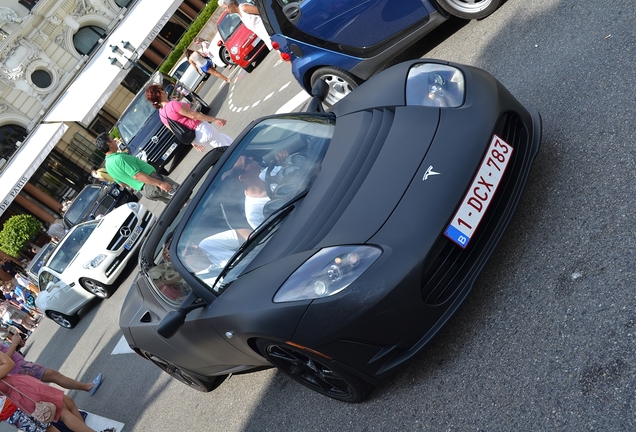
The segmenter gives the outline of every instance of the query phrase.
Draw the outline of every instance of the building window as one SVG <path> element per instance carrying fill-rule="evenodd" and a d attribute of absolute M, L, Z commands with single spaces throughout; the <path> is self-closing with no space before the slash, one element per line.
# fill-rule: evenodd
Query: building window
<path fill-rule="evenodd" d="M 38 2 L 40 0 L 18 0 L 18 3 L 23 6 L 27 8 L 28 10 L 32 10 Z"/>
<path fill-rule="evenodd" d="M 115 2 L 118 6 L 123 8 L 126 7 L 128 8 L 134 1 L 135 0 L 115 0 Z"/>
<path fill-rule="evenodd" d="M 26 129 L 20 126 L 14 125 L 5 125 L 0 127 L 0 157 L 7 160 L 11 157 L 17 148 L 16 143 L 23 142 L 27 135 Z"/>
<path fill-rule="evenodd" d="M 45 89 L 51 86 L 52 82 L 52 76 L 45 70 L 40 69 L 34 71 L 31 76 L 31 80 L 38 88 Z"/>
<path fill-rule="evenodd" d="M 73 37 L 73 43 L 76 50 L 83 55 L 89 55 L 96 50 L 99 45 L 99 40 L 105 36 L 106 32 L 103 28 L 95 26 L 87 26 L 79 29 Z"/>

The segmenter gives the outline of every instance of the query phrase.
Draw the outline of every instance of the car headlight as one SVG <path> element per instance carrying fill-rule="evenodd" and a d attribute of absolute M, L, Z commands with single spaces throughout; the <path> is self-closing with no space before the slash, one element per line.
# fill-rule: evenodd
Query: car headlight
<path fill-rule="evenodd" d="M 379 248 L 368 246 L 338 246 L 323 249 L 311 257 L 296 270 L 285 282 L 273 297 L 275 303 L 323 298 L 334 295 L 344 290 L 369 268 L 378 258 L 382 252 Z"/>
<path fill-rule="evenodd" d="M 88 270 L 96 268 L 100 264 L 106 259 L 106 255 L 102 254 L 100 254 L 87 263 L 83 265 L 83 268 Z"/>
<path fill-rule="evenodd" d="M 129 209 L 135 212 L 138 212 L 140 207 L 138 203 L 134 202 L 128 202 L 127 205 Z"/>
<path fill-rule="evenodd" d="M 434 107 L 443 107 L 452 108 L 461 106 L 464 102 L 465 90 L 465 79 L 463 73 L 457 68 L 446 65 L 427 63 L 420 63 L 411 67 L 407 76 L 406 91 L 406 101 L 407 105 L 414 105 Z"/>
<path fill-rule="evenodd" d="M 235 55 L 238 54 L 238 48 L 237 46 L 233 46 L 232 48 L 231 46 L 230 52 Z"/>

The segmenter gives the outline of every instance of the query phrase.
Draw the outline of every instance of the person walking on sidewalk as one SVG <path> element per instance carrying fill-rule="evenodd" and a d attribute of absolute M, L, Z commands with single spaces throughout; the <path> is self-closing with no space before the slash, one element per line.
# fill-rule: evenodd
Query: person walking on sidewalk
<path fill-rule="evenodd" d="M 9 356 L 15 364 L 15 368 L 10 371 L 8 375 L 14 375 L 18 374 L 31 376 L 40 380 L 46 383 L 53 383 L 70 390 L 80 390 L 88 392 L 92 397 L 100 386 L 103 380 L 103 375 L 100 373 L 91 383 L 80 382 L 75 380 L 60 373 L 59 371 L 51 369 L 36 363 L 25 360 L 24 356 L 18 351 L 20 347 L 24 345 L 24 341 L 20 335 L 16 334 L 11 337 L 11 345 L 8 347 L 0 342 L 0 350 Z"/>
<path fill-rule="evenodd" d="M 187 49 L 185 51 L 185 55 L 191 65 L 196 69 L 198 74 L 201 76 L 203 74 L 200 72 L 211 74 L 224 81 L 228 84 L 231 80 L 218 71 L 216 69 L 212 60 L 205 57 L 198 52 Z"/>
<path fill-rule="evenodd" d="M 96 139 L 95 144 L 98 149 L 106 154 L 106 160 L 105 167 L 107 171 L 116 182 L 123 186 L 128 186 L 136 191 L 140 191 L 147 199 L 167 203 L 170 199 L 179 185 L 168 177 L 158 174 L 153 166 L 132 155 L 118 151 L 118 146 L 116 141 L 106 132 L 101 132 Z"/>
<path fill-rule="evenodd" d="M 195 137 L 192 144 L 201 153 L 204 149 L 204 145 L 209 145 L 214 148 L 219 147 L 228 146 L 233 142 L 232 138 L 216 130 L 210 122 L 215 122 L 220 126 L 226 125 L 226 120 L 213 117 L 191 109 L 187 103 L 174 100 L 169 100 L 166 91 L 159 85 L 150 85 L 146 90 L 146 98 L 159 112 L 161 121 L 170 129 L 168 119 L 175 121 L 186 128 L 195 131 Z"/>

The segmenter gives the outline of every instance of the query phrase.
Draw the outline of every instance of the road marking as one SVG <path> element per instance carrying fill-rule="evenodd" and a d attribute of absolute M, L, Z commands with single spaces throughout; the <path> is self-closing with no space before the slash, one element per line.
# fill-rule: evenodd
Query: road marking
<path fill-rule="evenodd" d="M 88 412 L 84 410 L 80 410 L 87 413 L 85 421 L 87 426 L 97 431 L 103 430 L 107 428 L 115 428 L 116 432 L 121 432 L 126 424 L 110 419 Z"/>
<path fill-rule="evenodd" d="M 124 354 L 134 353 L 134 352 L 130 347 L 127 342 L 124 336 L 122 334 L 121 338 L 111 353 L 111 355 Z"/>
<path fill-rule="evenodd" d="M 279 92 L 283 90 L 288 87 L 291 83 L 291 81 L 288 82 L 279 89 Z"/>
<path fill-rule="evenodd" d="M 299 106 L 310 98 L 309 94 L 303 90 L 295 96 L 289 101 L 276 111 L 276 114 L 286 113 L 290 112 Z"/>

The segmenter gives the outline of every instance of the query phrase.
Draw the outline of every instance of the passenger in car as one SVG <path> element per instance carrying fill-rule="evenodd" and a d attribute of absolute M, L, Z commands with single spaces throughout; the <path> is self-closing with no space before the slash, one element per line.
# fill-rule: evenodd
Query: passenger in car
<path fill-rule="evenodd" d="M 148 275 L 153 281 L 158 290 L 160 291 L 169 299 L 176 302 L 180 302 L 189 294 L 190 290 L 187 284 L 176 270 L 171 262 L 169 249 L 172 239 L 172 233 L 170 233 L 167 238 L 162 250 L 162 256 L 163 262 L 160 263 L 148 270 Z"/>

